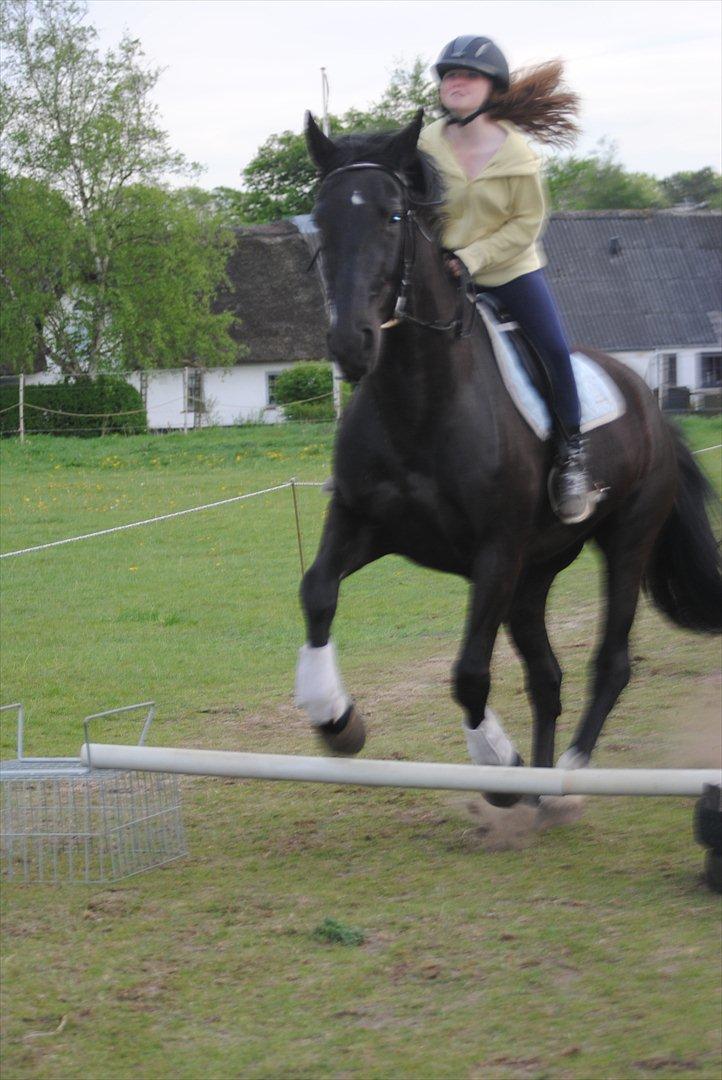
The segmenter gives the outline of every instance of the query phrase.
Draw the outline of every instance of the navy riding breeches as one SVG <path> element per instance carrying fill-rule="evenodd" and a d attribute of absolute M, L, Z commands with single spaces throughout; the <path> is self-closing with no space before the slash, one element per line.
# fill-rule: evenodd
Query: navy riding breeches
<path fill-rule="evenodd" d="M 552 407 L 567 436 L 578 433 L 580 420 L 580 407 L 568 347 L 558 311 L 542 270 L 540 269 L 520 276 L 502 285 L 492 286 L 477 286 L 477 290 L 490 293 L 499 298 L 513 320 L 517 322 L 541 357 L 551 382 L 554 399 Z"/>

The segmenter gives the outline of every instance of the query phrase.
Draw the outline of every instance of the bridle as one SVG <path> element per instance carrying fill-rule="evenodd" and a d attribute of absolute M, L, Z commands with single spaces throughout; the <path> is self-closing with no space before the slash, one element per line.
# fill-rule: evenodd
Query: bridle
<path fill-rule="evenodd" d="M 468 298 L 468 291 L 472 281 L 464 268 L 459 283 L 455 317 L 447 322 L 423 322 L 408 311 L 408 303 L 416 252 L 416 237 L 417 231 L 428 243 L 435 243 L 434 238 L 426 233 L 416 214 L 417 209 L 441 205 L 442 200 L 426 201 L 413 199 L 407 182 L 403 176 L 385 165 L 371 162 L 357 162 L 334 169 L 325 175 L 321 183 L 322 188 L 332 178 L 349 172 L 370 169 L 384 173 L 395 182 L 401 195 L 402 207 L 401 216 L 402 238 L 399 259 L 400 277 L 392 317 L 383 324 L 382 328 L 389 328 L 403 321 L 408 322 L 423 328 L 440 332 L 452 332 L 457 339 L 467 337 L 473 329 L 476 311 L 475 304 Z M 323 252 L 320 246 L 310 263 L 309 270 Z M 465 319 L 465 306 L 469 309 L 471 315 Z"/>

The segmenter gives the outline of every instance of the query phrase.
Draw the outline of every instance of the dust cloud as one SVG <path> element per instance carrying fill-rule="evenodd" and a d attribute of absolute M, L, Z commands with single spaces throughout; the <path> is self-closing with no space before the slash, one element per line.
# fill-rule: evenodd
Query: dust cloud
<path fill-rule="evenodd" d="M 543 796 L 537 806 L 523 801 L 510 808 L 497 808 L 482 799 L 466 801 L 461 808 L 473 823 L 473 828 L 467 830 L 464 835 L 465 842 L 470 846 L 489 851 L 522 850 L 533 842 L 535 835 L 548 829 L 574 823 L 582 817 L 585 799 L 579 796 Z"/>

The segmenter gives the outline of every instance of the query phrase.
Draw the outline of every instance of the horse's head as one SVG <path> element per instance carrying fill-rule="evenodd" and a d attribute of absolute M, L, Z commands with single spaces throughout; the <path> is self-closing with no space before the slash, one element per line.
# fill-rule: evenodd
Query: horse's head
<path fill-rule="evenodd" d="M 321 235 L 323 275 L 329 312 L 329 351 L 347 379 L 357 381 L 374 366 L 379 353 L 381 326 L 392 318 L 400 290 L 409 213 L 414 197 L 424 196 L 432 174 L 429 164 L 416 151 L 424 113 L 420 109 L 411 124 L 396 133 L 346 136 L 335 141 L 326 137 L 308 112 L 306 119 L 306 137 L 310 155 L 321 173 L 321 185 L 313 216 Z"/>

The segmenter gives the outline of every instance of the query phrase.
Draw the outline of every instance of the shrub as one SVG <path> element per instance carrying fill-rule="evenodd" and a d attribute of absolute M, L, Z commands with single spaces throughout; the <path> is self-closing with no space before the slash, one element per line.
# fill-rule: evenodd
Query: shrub
<path fill-rule="evenodd" d="M 274 385 L 276 401 L 283 406 L 285 416 L 290 420 L 313 419 L 333 419 L 332 367 L 328 362 L 306 362 L 295 364 L 278 375 Z"/>
<path fill-rule="evenodd" d="M 101 374 L 95 379 L 86 378 L 47 385 L 25 385 L 25 430 L 29 433 L 47 433 L 89 436 L 112 433 L 136 434 L 147 431 L 147 418 L 140 393 L 124 380 Z M 19 426 L 19 391 L 17 385 L 0 386 L 0 434 L 17 433 Z"/>
<path fill-rule="evenodd" d="M 334 420 L 334 414 L 332 365 L 324 361 L 296 363 L 278 375 L 275 384 L 275 392 L 277 404 L 282 405 L 286 418 L 290 420 Z M 342 402 L 346 402 L 351 392 L 351 387 L 345 382 L 342 386 Z"/>

